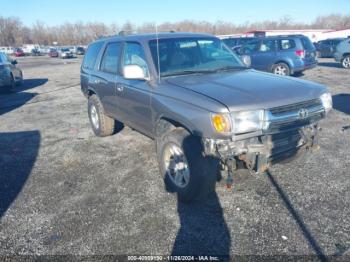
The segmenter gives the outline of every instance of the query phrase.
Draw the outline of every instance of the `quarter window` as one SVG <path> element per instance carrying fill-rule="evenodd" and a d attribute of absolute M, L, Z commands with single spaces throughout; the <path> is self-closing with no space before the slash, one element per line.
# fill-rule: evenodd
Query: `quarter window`
<path fill-rule="evenodd" d="M 290 39 L 282 39 L 280 40 L 279 41 L 279 46 L 281 50 L 288 50 L 292 49 L 296 47 L 294 40 Z"/>
<path fill-rule="evenodd" d="M 123 63 L 124 67 L 126 65 L 137 65 L 141 67 L 143 69 L 146 76 L 148 75 L 148 68 L 143 48 L 142 47 L 139 43 L 134 43 L 128 42 L 130 43 L 126 43 L 124 51 Z"/>
<path fill-rule="evenodd" d="M 100 70 L 105 72 L 110 73 L 116 74 L 118 71 L 118 65 L 120 54 L 120 43 L 112 43 L 108 44 L 105 50 L 101 63 Z"/>
<path fill-rule="evenodd" d="M 83 64 L 83 68 L 86 69 L 92 70 L 94 68 L 97 58 L 98 55 L 104 43 L 102 42 L 97 42 L 90 45 L 84 58 Z"/>

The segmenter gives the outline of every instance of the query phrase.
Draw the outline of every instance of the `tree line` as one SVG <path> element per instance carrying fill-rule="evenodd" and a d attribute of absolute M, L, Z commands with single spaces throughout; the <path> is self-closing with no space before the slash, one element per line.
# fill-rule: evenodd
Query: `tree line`
<path fill-rule="evenodd" d="M 136 25 L 129 21 L 120 25 L 113 23 L 108 25 L 100 22 L 79 22 L 71 23 L 67 22 L 56 26 L 47 26 L 44 22 L 38 21 L 31 26 L 24 25 L 20 19 L 16 17 L 4 17 L 0 16 L 0 46 L 19 46 L 23 44 L 29 44 L 52 45 L 55 41 L 60 45 L 85 45 L 103 36 L 114 35 L 121 31 L 146 33 L 144 32 L 154 32 L 156 27 L 155 23 L 147 22 L 140 25 Z M 217 35 L 222 34 L 231 34 L 240 33 L 253 30 L 274 29 L 333 29 L 350 28 L 350 15 L 331 14 L 324 16 L 320 16 L 310 23 L 301 23 L 295 22 L 290 16 L 285 16 L 277 21 L 267 20 L 259 22 L 246 22 L 242 24 L 236 24 L 232 22 L 224 21 L 218 21 L 214 23 L 203 21 L 186 20 L 172 23 L 166 22 L 157 25 L 158 31 L 167 31 L 172 30 L 177 31 L 204 32 Z"/>

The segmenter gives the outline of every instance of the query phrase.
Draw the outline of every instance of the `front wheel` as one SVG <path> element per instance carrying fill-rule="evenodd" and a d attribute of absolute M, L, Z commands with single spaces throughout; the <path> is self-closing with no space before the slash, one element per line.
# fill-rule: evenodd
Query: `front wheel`
<path fill-rule="evenodd" d="M 272 73 L 279 75 L 288 76 L 290 75 L 290 69 L 288 65 L 284 63 L 280 62 L 282 63 L 279 63 L 275 64 L 272 68 Z"/>
<path fill-rule="evenodd" d="M 205 157 L 203 154 L 202 145 L 199 137 L 194 136 L 184 129 L 180 128 L 177 128 L 157 137 L 157 154 L 160 171 L 164 181 L 167 191 L 172 192 L 176 192 L 180 201 L 185 202 L 190 202 L 207 195 L 211 192 L 215 190 L 216 174 L 218 161 L 211 157 Z"/>
<path fill-rule="evenodd" d="M 350 55 L 348 55 L 344 57 L 342 61 L 342 66 L 347 69 L 350 69 Z"/>

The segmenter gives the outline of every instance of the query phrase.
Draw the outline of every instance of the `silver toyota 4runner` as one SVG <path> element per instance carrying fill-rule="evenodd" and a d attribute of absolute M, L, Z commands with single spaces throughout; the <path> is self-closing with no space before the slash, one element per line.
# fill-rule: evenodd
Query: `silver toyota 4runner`
<path fill-rule="evenodd" d="M 117 120 L 155 140 L 160 172 L 164 180 L 167 190 L 177 193 L 181 201 L 190 201 L 213 189 L 218 178 L 225 179 L 229 187 L 232 183 L 232 178 L 238 167 L 244 167 L 257 174 L 264 173 L 270 165 L 281 160 L 289 159 L 301 152 L 316 146 L 319 128 L 318 122 L 325 117 L 332 107 L 332 97 L 325 86 L 295 78 L 278 76 L 250 69 L 217 38 L 211 35 L 187 33 L 163 33 L 140 35 L 121 35 L 102 39 L 90 44 L 81 67 L 81 90 L 88 99 L 88 112 L 93 131 L 98 136 L 107 136 L 115 133 Z"/>

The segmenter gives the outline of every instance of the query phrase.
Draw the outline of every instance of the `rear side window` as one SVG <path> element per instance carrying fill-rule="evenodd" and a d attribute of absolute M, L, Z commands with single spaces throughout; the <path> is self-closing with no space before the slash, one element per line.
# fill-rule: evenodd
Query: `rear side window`
<path fill-rule="evenodd" d="M 305 37 L 304 37 L 300 38 L 300 39 L 304 48 L 305 49 L 307 50 L 314 49 L 314 45 L 312 43 L 309 38 Z"/>
<path fill-rule="evenodd" d="M 275 51 L 275 40 L 263 40 L 259 51 L 262 52 L 268 52 Z"/>
<path fill-rule="evenodd" d="M 3 63 L 4 62 L 3 58 L 3 54 L 1 52 L 0 55 L 0 63 Z"/>
<path fill-rule="evenodd" d="M 281 50 L 287 50 L 294 49 L 296 46 L 295 41 L 291 39 L 282 39 L 278 41 L 280 51 Z"/>
<path fill-rule="evenodd" d="M 108 44 L 105 50 L 101 63 L 100 70 L 105 72 L 110 73 L 116 74 L 118 71 L 118 65 L 120 54 L 120 43 L 112 43 Z"/>
<path fill-rule="evenodd" d="M 93 69 L 96 62 L 97 57 L 104 43 L 102 42 L 98 42 L 90 45 L 84 58 L 83 64 L 83 68 L 86 69 L 92 70 Z"/>

